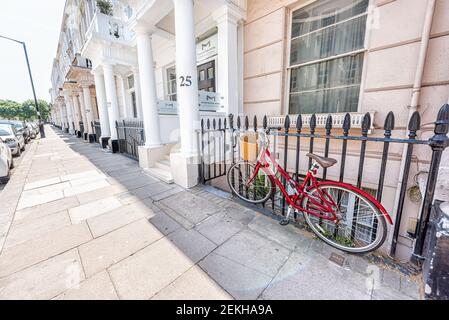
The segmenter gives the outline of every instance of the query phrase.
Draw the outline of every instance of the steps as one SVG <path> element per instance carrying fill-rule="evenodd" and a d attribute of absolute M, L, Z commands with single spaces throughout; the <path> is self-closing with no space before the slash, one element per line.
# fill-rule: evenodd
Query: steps
<path fill-rule="evenodd" d="M 159 161 L 155 163 L 155 166 L 147 169 L 145 171 L 151 175 L 169 184 L 175 183 L 173 177 L 171 173 L 170 161 L 170 157 L 167 155 L 165 155 L 162 160 Z"/>

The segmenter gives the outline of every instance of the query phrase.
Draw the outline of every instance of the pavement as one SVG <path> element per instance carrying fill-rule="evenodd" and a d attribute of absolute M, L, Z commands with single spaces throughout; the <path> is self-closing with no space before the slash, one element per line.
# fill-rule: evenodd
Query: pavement
<path fill-rule="evenodd" d="M 270 217 L 240 204 L 227 194 L 205 185 L 186 190 L 174 184 L 168 185 L 145 173 L 135 161 L 122 155 L 109 153 L 101 149 L 98 144 L 90 144 L 69 136 L 54 128 L 46 126 L 46 137 L 31 144 L 8 184 L 0 194 L 0 299 L 332 299 L 366 300 L 371 299 L 421 299 L 423 287 L 414 278 L 361 256 L 345 254 L 326 245 L 306 231 L 291 225 L 283 227 Z"/>

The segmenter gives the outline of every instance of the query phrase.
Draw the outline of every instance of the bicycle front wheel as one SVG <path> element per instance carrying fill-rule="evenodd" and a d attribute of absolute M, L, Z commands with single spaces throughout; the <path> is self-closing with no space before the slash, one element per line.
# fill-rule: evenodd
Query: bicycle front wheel
<path fill-rule="evenodd" d="M 227 178 L 229 186 L 234 194 L 241 199 L 252 204 L 257 204 L 266 202 L 272 195 L 274 191 L 272 180 L 263 170 L 258 170 L 256 177 L 251 180 L 254 174 L 255 166 L 247 161 L 240 161 L 231 166 L 227 174 Z"/>
<path fill-rule="evenodd" d="M 314 233 L 321 239 L 328 244 L 336 248 L 347 252 L 356 253 L 364 253 L 372 251 L 380 247 L 385 240 L 387 231 L 385 217 L 371 200 L 343 185 L 337 186 L 323 183 L 318 186 L 321 193 L 328 197 L 332 198 L 334 203 L 336 204 L 333 208 L 340 220 L 338 224 L 334 221 L 318 217 L 312 213 L 304 212 L 304 216 L 307 223 Z M 321 212 L 312 202 L 309 198 L 304 197 L 302 207 L 318 214 L 326 216 L 326 213 Z M 317 202 L 321 198 L 320 194 L 316 188 L 312 188 L 309 193 Z"/>

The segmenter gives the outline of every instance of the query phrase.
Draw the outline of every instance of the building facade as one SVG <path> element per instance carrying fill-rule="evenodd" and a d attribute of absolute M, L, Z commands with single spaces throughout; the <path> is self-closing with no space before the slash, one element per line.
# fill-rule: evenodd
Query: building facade
<path fill-rule="evenodd" d="M 395 116 L 393 136 L 404 137 L 412 112 L 419 111 L 422 122 L 419 138 L 430 138 L 438 109 L 449 99 L 449 2 L 444 0 L 132 0 L 99 1 L 91 0 L 67 0 L 58 48 L 52 72 L 53 122 L 74 134 L 82 131 L 86 140 L 93 140 L 94 131 L 92 123 L 98 122 L 101 128 L 101 138 L 113 152 L 117 149 L 116 122 L 125 119 L 140 119 L 143 123 L 145 144 L 138 149 L 140 165 L 167 182 L 173 181 L 185 187 L 193 187 L 198 181 L 198 132 L 201 119 L 224 118 L 228 115 L 268 116 L 271 123 L 281 123 L 286 114 L 307 116 L 313 113 L 336 116 L 350 112 L 354 119 L 361 119 L 368 111 L 373 117 L 369 136 L 383 137 L 383 125 L 388 112 L 393 111 Z M 392 145 L 388 153 L 393 163 L 387 167 L 383 203 L 389 212 L 396 212 L 405 149 L 403 145 Z M 399 235 L 397 258 L 409 259 L 414 240 L 407 233 L 410 222 L 417 219 L 420 204 L 407 199 Z M 382 149 L 368 143 L 363 187 L 375 194 Z M 428 149 L 417 147 L 414 151 L 409 183 L 425 181 L 430 159 Z M 348 143 L 348 164 L 358 163 L 359 143 Z M 307 149 L 296 150 L 295 145 L 288 145 L 287 156 L 293 159 L 298 151 L 304 158 Z M 443 164 L 440 185 L 447 185 L 448 170 Z M 338 180 L 337 167 L 328 170 L 328 179 Z M 331 148 L 329 156 L 340 158 L 340 148 Z M 357 171 L 347 173 L 349 182 L 357 181 Z M 316 153 L 324 151 L 324 144 L 316 143 Z M 335 122 L 333 127 L 338 131 L 342 123 Z M 300 171 L 308 170 L 305 161 Z M 324 132 L 324 123 L 316 129 Z M 351 130 L 361 130 L 356 124 Z"/>

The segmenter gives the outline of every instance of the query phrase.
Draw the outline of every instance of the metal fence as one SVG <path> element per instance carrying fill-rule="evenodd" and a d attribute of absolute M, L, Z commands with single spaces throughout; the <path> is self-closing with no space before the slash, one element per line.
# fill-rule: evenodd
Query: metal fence
<path fill-rule="evenodd" d="M 100 138 L 101 140 L 101 129 L 100 122 L 98 121 L 95 121 L 91 122 L 92 129 L 95 134 L 95 142 L 97 143 L 101 143 Z"/>
<path fill-rule="evenodd" d="M 122 120 L 116 121 L 116 127 L 118 139 L 118 152 L 122 153 L 134 159 L 138 160 L 138 147 L 143 145 L 145 142 L 145 138 L 143 125 L 143 121 L 139 120 L 131 119 L 126 119 Z"/>
<path fill-rule="evenodd" d="M 395 254 L 411 165 L 414 146 L 427 145 L 432 155 L 426 187 L 420 213 L 420 217 L 416 230 L 416 241 L 414 251 L 414 256 L 417 260 L 421 260 L 424 240 L 434 195 L 442 154 L 445 148 L 449 146 L 449 139 L 447 135 L 449 128 L 449 105 L 445 104 L 440 110 L 435 123 L 434 134 L 429 140 L 417 140 L 417 132 L 421 127 L 421 120 L 418 112 L 413 113 L 408 124 L 408 138 L 402 139 L 392 138 L 392 132 L 395 126 L 395 118 L 393 112 L 388 113 L 383 126 L 383 137 L 369 137 L 368 134 L 372 127 L 372 117 L 370 113 L 365 114 L 356 133 L 352 130 L 351 126 L 354 122 L 350 113 L 345 114 L 340 127 L 342 130 L 340 135 L 333 134 L 333 120 L 331 114 L 326 117 L 324 127 L 324 134 L 316 133 L 317 125 L 317 115 L 312 115 L 305 120 L 299 115 L 292 117 L 287 115 L 281 122 L 275 123 L 279 126 L 271 126 L 277 121 L 271 121 L 270 117 L 264 116 L 261 127 L 266 128 L 278 129 L 279 143 L 283 142 L 283 168 L 289 168 L 288 146 L 293 144 L 295 151 L 294 169 L 289 172 L 293 178 L 300 179 L 304 176 L 300 172 L 300 152 L 301 146 L 305 143 L 309 153 L 313 152 L 317 140 L 324 140 L 324 157 L 328 156 L 332 145 L 333 153 L 338 149 L 341 154 L 339 168 L 338 181 L 350 183 L 345 176 L 347 168 L 346 160 L 348 155 L 348 141 L 359 143 L 358 166 L 350 168 L 351 172 L 356 169 L 357 178 L 354 184 L 359 188 L 363 187 L 362 183 L 366 167 L 365 162 L 367 151 L 367 143 L 378 145 L 382 151 L 377 184 L 376 199 L 381 203 L 383 194 L 386 170 L 391 160 L 389 152 L 391 144 L 406 144 L 406 154 L 404 162 L 399 194 L 399 199 L 395 216 L 391 254 Z M 238 117 L 234 128 L 234 118 L 230 115 L 228 128 L 225 121 L 222 127 L 220 119 L 217 126 L 215 121 L 202 122 L 200 135 L 201 147 L 200 179 L 203 183 L 226 175 L 227 162 L 232 164 L 239 160 L 240 153 L 238 137 L 242 132 L 258 130 L 258 118 L 254 117 L 251 128 L 248 117 L 244 117 L 243 121 Z M 279 205 L 279 214 L 285 215 L 286 209 L 285 202 L 282 193 L 277 193 L 278 199 L 271 199 L 271 206 L 275 213 L 275 204 Z M 320 179 L 326 179 L 329 171 L 325 168 Z M 231 149 L 231 156 L 225 151 Z M 308 159 L 309 168 L 312 160 Z"/>

